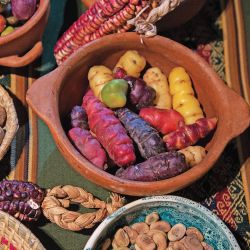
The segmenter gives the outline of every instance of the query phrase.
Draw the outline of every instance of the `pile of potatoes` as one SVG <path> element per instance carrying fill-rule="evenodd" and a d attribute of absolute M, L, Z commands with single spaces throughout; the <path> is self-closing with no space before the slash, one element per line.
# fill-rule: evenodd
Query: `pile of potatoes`
<path fill-rule="evenodd" d="M 172 226 L 167 221 L 161 220 L 159 215 L 156 211 L 146 216 L 145 222 L 136 223 L 130 226 L 125 226 L 117 230 L 115 234 L 113 239 L 107 239 L 102 246 L 100 250 L 106 250 L 110 249 L 117 250 L 127 250 L 131 249 L 140 250 L 213 250 L 213 247 L 208 244 L 204 241 L 204 236 L 198 229 L 194 227 L 190 227 L 186 228 L 186 226 L 180 223 L 176 224 Z"/>

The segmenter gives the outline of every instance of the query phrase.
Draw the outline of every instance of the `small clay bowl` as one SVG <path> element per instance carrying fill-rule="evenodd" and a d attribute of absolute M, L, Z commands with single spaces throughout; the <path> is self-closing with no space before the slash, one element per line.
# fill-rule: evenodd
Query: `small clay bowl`
<path fill-rule="evenodd" d="M 44 30 L 46 26 L 49 14 L 50 6 L 49 0 L 40 0 L 38 8 L 32 17 L 23 25 L 8 35 L 0 37 L 0 66 L 13 67 L 22 67 L 27 65 L 31 63 L 36 59 L 42 54 L 43 47 L 41 41 Z"/>
<path fill-rule="evenodd" d="M 163 31 L 166 30 L 174 28 L 181 25 L 185 23 L 197 14 L 204 5 L 206 1 L 204 0 L 185 0 L 174 10 L 169 13 L 160 20 L 157 24 L 158 29 Z M 88 8 L 97 0 L 82 0 L 83 4 Z"/>
<path fill-rule="evenodd" d="M 188 199 L 176 196 L 156 196 L 154 197 L 149 197 L 138 200 L 128 204 L 118 210 L 113 214 L 105 219 L 97 228 L 92 235 L 85 246 L 84 250 L 101 250 L 102 244 L 109 238 L 113 239 L 116 231 L 125 226 L 130 226 L 138 222 L 144 222 L 147 215 L 153 212 L 157 212 L 162 220 L 168 221 L 172 226 L 178 223 L 182 223 L 187 227 L 195 227 L 200 230 L 204 236 L 204 241 L 217 250 L 241 250 L 234 236 L 220 219 L 205 207 Z"/>
<path fill-rule="evenodd" d="M 95 41 L 83 47 L 76 52 L 64 63 L 52 72 L 36 81 L 27 92 L 27 101 L 30 106 L 48 125 L 59 149 L 64 157 L 75 170 L 85 177 L 98 185 L 118 193 L 137 196 L 141 196 L 157 194 L 166 194 L 184 188 L 199 179 L 211 169 L 229 141 L 244 131 L 250 125 L 250 111 L 249 107 L 242 97 L 232 90 L 224 83 L 210 66 L 197 54 L 184 46 L 164 37 L 157 36 L 153 38 L 147 38 L 141 37 L 135 33 L 123 33 L 110 35 Z M 183 66 L 191 76 L 196 92 L 206 114 L 209 118 L 214 117 L 218 117 L 218 125 L 211 139 L 206 145 L 208 153 L 202 162 L 186 172 L 176 177 L 160 181 L 152 182 L 139 182 L 124 180 L 116 177 L 99 169 L 93 165 L 77 151 L 68 138 L 65 123 L 69 118 L 69 114 L 74 105 L 81 105 L 83 96 L 88 86 L 87 74 L 91 66 L 96 65 L 105 65 L 112 69 L 115 65 L 121 55 L 126 51 L 131 49 L 136 50 L 145 57 L 147 61 L 150 65 L 159 67 L 168 76 L 170 71 L 174 66 Z"/>

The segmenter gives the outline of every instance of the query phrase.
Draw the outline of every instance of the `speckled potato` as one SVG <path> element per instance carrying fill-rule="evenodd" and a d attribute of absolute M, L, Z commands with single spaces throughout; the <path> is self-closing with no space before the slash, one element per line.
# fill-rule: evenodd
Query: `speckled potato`
<path fill-rule="evenodd" d="M 95 96 L 101 100 L 101 94 L 100 96 L 101 91 L 105 84 L 113 79 L 113 75 L 112 71 L 108 68 L 104 66 L 100 65 L 96 66 L 91 67 L 88 73 L 88 78 L 90 87 L 94 93 Z"/>
<path fill-rule="evenodd" d="M 169 81 L 170 93 L 173 97 L 173 108 L 177 111 L 184 117 L 186 125 L 187 124 L 193 124 L 199 119 L 204 117 L 204 115 L 199 102 L 195 96 L 194 95 L 194 91 L 192 87 L 192 83 L 190 78 L 184 68 L 180 67 L 176 67 L 171 70 L 171 71 L 169 75 Z"/>
<path fill-rule="evenodd" d="M 156 97 L 154 101 L 154 105 L 155 104 L 157 108 L 170 109 L 172 106 L 172 100 L 171 96 L 169 92 L 169 88 L 167 78 L 158 67 L 153 67 L 149 69 L 148 69 L 144 75 L 143 78 L 147 85 L 153 88 L 156 92 Z"/>
<path fill-rule="evenodd" d="M 115 67 L 115 68 L 119 67 L 125 70 L 127 74 L 127 75 L 132 76 L 137 78 L 140 77 L 141 71 L 145 68 L 146 64 L 146 59 L 138 53 L 139 52 L 134 50 L 130 50 L 123 54 L 117 63 Z"/>

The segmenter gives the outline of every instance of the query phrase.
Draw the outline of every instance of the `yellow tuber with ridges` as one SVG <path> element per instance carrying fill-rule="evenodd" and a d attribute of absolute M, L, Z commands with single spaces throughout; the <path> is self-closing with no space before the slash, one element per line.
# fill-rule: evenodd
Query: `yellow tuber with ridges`
<path fill-rule="evenodd" d="M 126 53 L 121 56 L 115 67 L 116 68 L 118 67 L 123 69 L 126 71 L 127 75 L 139 78 L 140 76 L 141 71 L 145 68 L 146 64 L 146 59 L 137 52 L 139 51 L 133 50 L 128 50 Z"/>
<path fill-rule="evenodd" d="M 165 109 L 170 109 L 172 106 L 172 100 L 171 96 L 169 92 L 169 88 L 167 78 L 158 67 L 152 67 L 147 70 L 143 77 L 143 79 L 146 83 L 149 86 L 153 88 L 156 92 L 156 97 L 153 104 L 158 108 Z"/>
<path fill-rule="evenodd" d="M 180 113 L 183 117 L 184 117 L 186 125 L 195 123 L 198 119 L 203 118 L 204 118 L 204 115 L 199 102 L 195 96 L 194 95 L 194 91 L 193 89 L 191 80 L 189 76 L 183 67 L 176 67 L 171 70 L 171 71 L 168 78 L 169 82 L 170 94 L 172 95 L 172 99 L 173 109 L 174 109 Z"/>
<path fill-rule="evenodd" d="M 204 159 L 206 155 L 206 149 L 200 146 L 189 146 L 181 150 L 178 151 L 183 154 L 184 154 L 186 161 L 187 164 L 191 167 L 192 167 L 198 164 Z"/>
<path fill-rule="evenodd" d="M 88 78 L 90 87 L 96 97 L 100 100 L 101 100 L 101 91 L 105 84 L 110 81 L 113 80 L 113 73 L 110 69 L 105 66 L 101 65 L 97 65 L 99 66 L 95 66 L 91 67 L 88 73 Z"/>

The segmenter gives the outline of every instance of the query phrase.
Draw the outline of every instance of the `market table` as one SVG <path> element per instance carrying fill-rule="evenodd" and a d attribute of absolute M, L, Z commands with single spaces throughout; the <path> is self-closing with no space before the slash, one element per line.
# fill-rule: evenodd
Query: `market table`
<path fill-rule="evenodd" d="M 108 191 L 91 183 L 73 170 L 63 158 L 57 148 L 47 127 L 27 106 L 25 99 L 25 94 L 28 88 L 36 78 L 53 70 L 56 66 L 53 54 L 53 47 L 60 34 L 72 23 L 83 10 L 80 1 L 51 0 L 51 12 L 48 24 L 43 40 L 45 46 L 42 58 L 27 68 L 15 69 L 0 68 L 0 83 L 6 86 L 12 94 L 18 114 L 20 128 L 9 152 L 1 163 L 1 178 L 8 176 L 12 179 L 21 179 L 36 182 L 41 186 L 47 188 L 65 184 L 75 185 L 83 188 L 104 200 L 110 195 Z M 159 34 L 173 39 L 197 51 L 217 71 L 221 78 L 225 80 L 228 85 L 242 95 L 246 101 L 250 102 L 250 91 L 247 58 L 250 58 L 250 46 L 247 51 L 247 44 L 250 45 L 250 2 L 233 0 L 209 0 L 199 14 L 186 24 L 176 29 Z M 191 186 L 174 194 L 186 197 L 201 203 L 220 217 L 232 231 L 243 249 L 250 249 L 250 226 L 249 222 L 250 214 L 250 163 L 249 152 L 250 139 L 249 130 L 242 135 L 229 143 L 216 165 L 206 176 Z M 47 249 L 53 249 L 78 250 L 82 249 L 93 230 L 86 230 L 79 232 L 72 232 L 62 229 L 43 218 L 38 222 L 29 226 Z M 138 198 L 126 196 L 127 203 Z M 71 210 L 78 210 L 78 206 L 73 206 Z M 236 106 L 232 112 L 237 112 Z M 82 207 L 79 211 L 86 211 Z"/>

